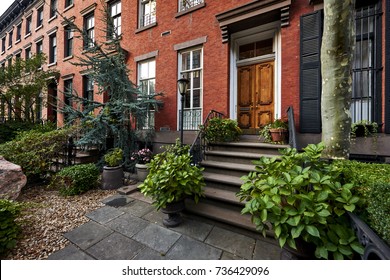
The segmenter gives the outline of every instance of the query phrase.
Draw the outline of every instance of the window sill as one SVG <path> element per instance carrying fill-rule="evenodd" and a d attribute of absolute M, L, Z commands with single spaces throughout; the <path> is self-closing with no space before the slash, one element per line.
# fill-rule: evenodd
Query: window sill
<path fill-rule="evenodd" d="M 31 32 L 27 33 L 24 37 L 24 39 L 29 38 L 27 37 L 31 36 Z"/>
<path fill-rule="evenodd" d="M 6 51 L 1 51 L 0 55 L 1 54 L 2 56 L 5 52 Z"/>
<path fill-rule="evenodd" d="M 73 55 L 72 55 L 65 57 L 63 60 L 64 62 L 69 60 L 73 58 Z"/>
<path fill-rule="evenodd" d="M 176 12 L 175 18 L 178 18 L 189 13 L 193 13 L 192 12 L 205 7 L 206 5 L 206 3 L 204 2 L 200 4 L 185 10 L 181 11 L 177 13 Z"/>
<path fill-rule="evenodd" d="M 19 39 L 15 41 L 15 45 L 21 42 L 21 39 Z"/>
<path fill-rule="evenodd" d="M 57 14 L 48 19 L 48 23 L 49 23 L 57 18 Z"/>
<path fill-rule="evenodd" d="M 64 12 L 68 12 L 67 11 L 74 7 L 74 4 L 69 5 L 68 7 L 64 7 L 66 8 L 62 11 Z"/>
<path fill-rule="evenodd" d="M 154 27 L 157 26 L 157 22 L 155 22 L 146 26 L 141 27 L 135 30 L 135 32 L 136 34 L 144 31 Z"/>
<path fill-rule="evenodd" d="M 57 65 L 57 62 L 53 62 L 49 64 L 46 66 L 49 68 Z"/>
<path fill-rule="evenodd" d="M 12 47 L 12 45 L 9 45 L 7 48 L 7 50 L 11 49 Z"/>
<path fill-rule="evenodd" d="M 39 25 L 41 26 L 36 27 L 35 31 L 37 31 L 43 28 L 43 24 Z"/>

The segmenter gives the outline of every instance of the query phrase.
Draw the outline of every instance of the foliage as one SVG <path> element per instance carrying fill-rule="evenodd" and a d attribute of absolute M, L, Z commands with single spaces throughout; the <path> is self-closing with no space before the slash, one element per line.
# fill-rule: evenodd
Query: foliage
<path fill-rule="evenodd" d="M 123 159 L 123 150 L 119 148 L 115 148 L 113 149 L 104 155 L 104 159 L 108 167 L 115 167 L 120 165 Z"/>
<path fill-rule="evenodd" d="M 270 133 L 270 129 L 288 129 L 288 125 L 286 121 L 284 121 L 281 119 L 275 119 L 274 121 L 267 124 L 260 130 L 259 135 L 259 136 L 263 138 L 265 142 L 272 142 L 271 134 Z"/>
<path fill-rule="evenodd" d="M 61 170 L 53 177 L 49 187 L 59 187 L 60 194 L 65 196 L 78 195 L 83 193 L 91 189 L 96 187 L 100 172 L 96 165 L 92 163 L 87 164 L 82 164 L 70 166 L 66 167 Z"/>
<path fill-rule="evenodd" d="M 54 124 L 50 122 L 46 122 L 44 125 L 40 124 L 29 122 L 17 120 L 12 120 L 14 121 L 8 121 L 4 123 L 0 124 L 0 144 L 13 140 L 17 135 L 19 133 L 24 131 L 33 130 L 31 129 L 38 131 L 46 132 L 56 129 L 55 124 Z"/>
<path fill-rule="evenodd" d="M 206 141 L 210 143 L 215 142 L 223 142 L 238 141 L 240 136 L 242 133 L 241 129 L 238 126 L 237 121 L 229 119 L 225 119 L 216 117 L 215 118 L 211 118 L 206 126 L 201 126 L 200 128 Z"/>
<path fill-rule="evenodd" d="M 153 93 L 147 94 L 136 87 L 129 79 L 130 74 L 127 66 L 128 52 L 121 45 L 121 35 L 116 33 L 107 5 L 103 5 L 106 30 L 101 30 L 105 34 L 113 34 L 108 41 L 106 36 L 102 42 L 89 38 L 86 32 L 71 20 L 64 18 L 69 27 L 75 31 L 75 38 L 83 41 L 86 47 L 81 56 L 69 62 L 81 69 L 88 69 L 88 77 L 94 81 L 94 88 L 99 90 L 93 93 L 106 96 L 103 102 L 86 98 L 76 92 L 66 93 L 72 101 L 72 105 L 63 104 L 63 112 L 67 114 L 69 123 L 77 122 L 82 124 L 81 137 L 76 144 L 88 146 L 93 145 L 104 150 L 108 148 L 122 148 L 124 155 L 124 162 L 125 166 L 131 165 L 130 155 L 136 148 L 137 135 L 135 127 L 143 130 L 151 110 L 157 110 L 161 101 L 155 99 L 161 94 Z"/>
<path fill-rule="evenodd" d="M 292 248 L 296 248 L 295 240 L 299 238 L 316 246 L 315 257 L 329 259 L 327 258 L 341 259 L 345 257 L 352 258 L 355 251 L 362 254 L 362 248 L 348 222 L 347 212 L 353 212 L 360 198 L 352 194 L 353 184 L 342 184 L 340 169 L 321 158 L 321 153 L 325 146 L 321 143 L 317 145 L 309 144 L 301 154 L 290 148 L 283 151 L 280 159 L 263 157 L 256 161 L 256 171 L 242 177 L 244 182 L 238 195 L 240 199 L 247 201 L 242 213 L 250 213 L 256 228 L 265 234 L 270 222 L 281 247 L 287 244 Z"/>
<path fill-rule="evenodd" d="M 150 196 L 154 201 L 153 205 L 158 209 L 162 207 L 165 208 L 168 203 L 180 201 L 187 196 L 192 196 L 197 204 L 203 193 L 204 181 L 202 173 L 203 169 L 191 164 L 191 158 L 188 145 L 180 145 L 180 141 L 176 141 L 176 145 L 165 146 L 165 151 L 154 156 L 149 164 L 149 173 L 147 177 L 139 187 L 140 191 L 146 196 Z"/>
<path fill-rule="evenodd" d="M 137 151 L 132 154 L 131 160 L 135 161 L 137 163 L 141 164 L 145 164 L 150 163 L 153 157 L 153 154 L 151 150 L 147 148 L 143 148 L 143 149 Z"/>
<path fill-rule="evenodd" d="M 29 59 L 18 59 L 0 71 L 0 88 L 1 96 L 16 119 L 22 120 L 33 123 L 37 121 L 36 117 L 39 109 L 40 111 L 40 102 L 41 102 L 46 100 L 41 100 L 40 93 L 46 88 L 48 80 L 58 75 L 57 70 L 43 70 L 41 66 L 46 63 L 46 56 L 42 52 L 41 54 L 37 54 Z M 5 111 L 0 114 L 4 115 Z M 43 102 L 43 106 L 47 102 Z"/>
<path fill-rule="evenodd" d="M 362 133 L 364 137 L 375 135 L 378 131 L 378 125 L 376 122 L 372 122 L 365 120 L 363 120 L 352 124 L 351 129 L 351 133 L 353 137 L 359 136 L 360 132 L 359 130 L 362 130 Z"/>
<path fill-rule="evenodd" d="M 64 142 L 65 144 L 70 133 L 72 133 L 72 129 L 63 129 L 61 130 L 57 130 L 46 132 L 42 132 L 39 130 L 33 130 L 22 132 L 18 135 L 16 139 L 0 145 L 0 155 L 2 155 L 9 161 L 21 166 L 26 176 L 30 179 L 33 177 L 43 177 L 50 173 L 52 164 L 54 160 L 63 149 Z"/>
<path fill-rule="evenodd" d="M 0 256 L 4 255 L 10 250 L 15 247 L 18 238 L 21 232 L 21 228 L 20 227 L 15 220 L 19 216 L 22 209 L 23 208 L 21 204 L 16 202 L 4 199 L 0 199 L 0 226 L 1 224 L 0 231 Z"/>

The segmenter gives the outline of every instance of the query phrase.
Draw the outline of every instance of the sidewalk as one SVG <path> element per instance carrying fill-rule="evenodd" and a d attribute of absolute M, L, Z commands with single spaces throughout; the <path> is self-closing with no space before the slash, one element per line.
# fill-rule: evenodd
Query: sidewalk
<path fill-rule="evenodd" d="M 282 250 L 273 238 L 263 238 L 260 233 L 244 230 L 186 213 L 183 214 L 183 223 L 175 228 L 166 228 L 162 223 L 164 214 L 157 211 L 143 195 L 138 192 L 134 192 L 128 195 L 115 195 L 103 201 L 105 206 L 87 214 L 90 221 L 69 232 L 64 235 L 71 244 L 49 256 L 49 260 L 144 260 L 186 260 L 190 259 L 197 260 L 238 260 L 242 259 L 251 260 L 267 260 L 292 259 L 291 254 L 287 250 Z"/>

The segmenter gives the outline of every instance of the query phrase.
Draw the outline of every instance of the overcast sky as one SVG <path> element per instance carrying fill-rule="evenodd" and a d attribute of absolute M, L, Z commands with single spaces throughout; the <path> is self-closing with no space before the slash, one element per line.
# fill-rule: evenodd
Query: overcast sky
<path fill-rule="evenodd" d="M 0 15 L 2 15 L 7 9 L 14 1 L 15 0 L 1 0 L 0 5 Z"/>

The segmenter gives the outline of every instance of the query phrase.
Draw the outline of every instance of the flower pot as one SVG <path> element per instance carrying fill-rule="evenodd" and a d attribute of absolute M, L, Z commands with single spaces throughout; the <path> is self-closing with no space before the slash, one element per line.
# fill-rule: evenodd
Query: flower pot
<path fill-rule="evenodd" d="M 147 165 L 143 164 L 136 164 L 137 176 L 139 181 L 144 181 L 149 173 L 149 170 Z"/>
<path fill-rule="evenodd" d="M 180 200 L 180 201 L 170 203 L 164 208 L 160 208 L 163 213 L 168 215 L 168 218 L 163 219 L 163 224 L 168 227 L 175 227 L 181 224 L 182 223 L 181 212 L 185 207 L 184 200 Z"/>
<path fill-rule="evenodd" d="M 102 180 L 102 189 L 116 189 L 122 187 L 124 174 L 122 166 L 118 166 L 114 167 L 105 166 L 103 167 Z"/>
<path fill-rule="evenodd" d="M 270 135 L 271 133 L 271 138 L 273 142 L 279 142 L 286 143 L 287 141 L 288 132 L 287 129 L 284 129 L 279 128 L 275 129 L 269 129 Z"/>

